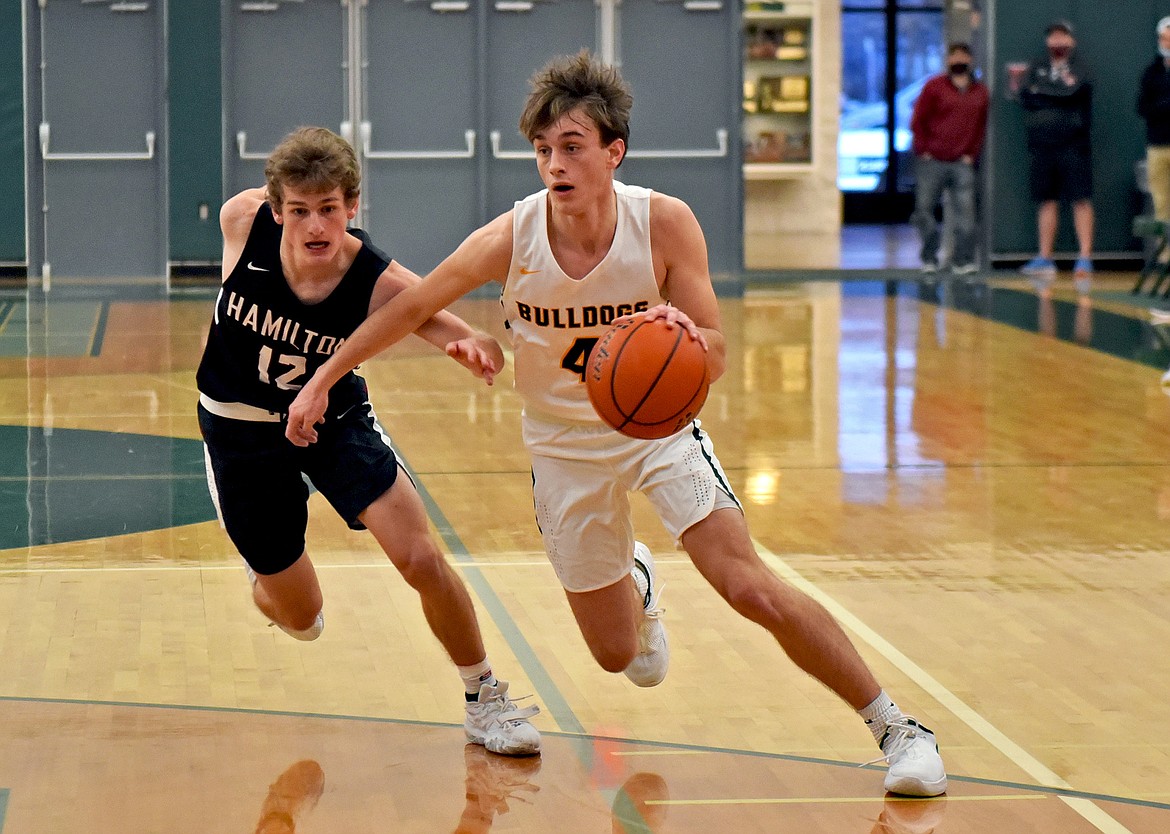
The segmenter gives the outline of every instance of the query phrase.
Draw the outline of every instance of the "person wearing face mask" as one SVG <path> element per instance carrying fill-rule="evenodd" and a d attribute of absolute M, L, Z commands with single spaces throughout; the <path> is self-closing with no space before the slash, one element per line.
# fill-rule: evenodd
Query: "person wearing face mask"
<path fill-rule="evenodd" d="M 1079 296 L 1088 297 L 1093 269 L 1091 257 L 1094 226 L 1090 140 L 1092 85 L 1075 54 L 1076 43 L 1071 24 L 1057 20 L 1046 29 L 1047 56 L 1031 65 L 1020 92 L 1020 100 L 1024 108 L 1031 165 L 1030 181 L 1032 197 L 1038 204 L 1038 255 L 1023 266 L 1022 272 L 1031 276 L 1040 296 L 1049 296 L 1056 273 L 1053 255 L 1061 202 L 1071 203 L 1079 253 L 1074 268 L 1075 287 Z"/>
<path fill-rule="evenodd" d="M 947 71 L 927 81 L 915 103 L 910 124 L 913 140 L 912 149 L 916 159 L 916 207 L 912 220 L 921 235 L 921 259 L 923 272 L 932 273 L 938 270 L 939 226 L 935 217 L 935 207 L 944 191 L 951 190 L 953 216 L 947 218 L 955 230 L 951 269 L 957 274 L 970 274 L 977 270 L 975 259 L 976 220 L 975 215 L 975 164 L 981 152 L 986 132 L 989 96 L 986 86 L 973 77 L 971 48 L 965 43 L 953 43 L 948 47 L 946 59 Z"/>

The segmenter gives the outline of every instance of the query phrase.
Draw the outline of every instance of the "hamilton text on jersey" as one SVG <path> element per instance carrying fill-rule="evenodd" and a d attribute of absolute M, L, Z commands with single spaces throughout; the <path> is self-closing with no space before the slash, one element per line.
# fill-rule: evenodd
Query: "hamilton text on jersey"
<path fill-rule="evenodd" d="M 300 321 L 280 315 L 274 315 L 273 311 L 248 302 L 234 291 L 229 293 L 225 305 L 227 315 L 241 324 L 262 336 L 291 345 L 296 351 L 306 356 L 312 353 L 323 355 L 330 355 L 336 352 L 345 341 L 344 337 L 323 335 L 306 327 L 302 329 Z"/>
<path fill-rule="evenodd" d="M 630 304 L 606 305 L 587 305 L 582 307 L 548 308 L 516 302 L 516 307 L 520 318 L 539 327 L 551 327 L 561 329 L 576 329 L 610 325 L 618 318 L 647 310 L 650 304 L 645 300 Z"/>

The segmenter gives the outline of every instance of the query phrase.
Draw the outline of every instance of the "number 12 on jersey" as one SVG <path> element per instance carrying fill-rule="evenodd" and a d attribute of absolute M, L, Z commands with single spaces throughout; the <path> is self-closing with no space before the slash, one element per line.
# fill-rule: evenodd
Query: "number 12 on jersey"
<path fill-rule="evenodd" d="M 298 355 L 279 354 L 276 358 L 278 369 L 282 366 L 289 369 L 275 378 L 275 385 L 282 390 L 300 390 L 304 383 L 296 381 L 305 375 L 306 367 L 306 357 Z M 272 384 L 270 373 L 273 360 L 273 351 L 271 347 L 265 346 L 260 349 L 258 367 L 260 381 L 265 384 Z"/>

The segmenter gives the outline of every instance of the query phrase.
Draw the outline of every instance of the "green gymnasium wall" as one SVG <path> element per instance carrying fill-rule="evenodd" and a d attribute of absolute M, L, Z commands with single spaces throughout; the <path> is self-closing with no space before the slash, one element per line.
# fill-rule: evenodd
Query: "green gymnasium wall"
<path fill-rule="evenodd" d="M 1159 0 L 996 0 L 991 11 L 991 20 L 996 91 L 992 109 L 991 254 L 1032 254 L 1036 248 L 1035 207 L 1028 190 L 1028 161 L 1022 111 L 1018 103 L 1004 99 L 1006 84 L 1005 62 L 1031 60 L 1044 53 L 1044 28 L 1055 19 L 1069 20 L 1075 31 L 1078 52 L 1094 79 L 1092 140 L 1094 171 L 1094 203 L 1096 218 L 1096 253 L 1131 252 L 1141 247 L 1131 236 L 1132 217 L 1141 204 L 1134 177 L 1134 163 L 1144 157 L 1144 123 L 1134 110 L 1141 73 L 1156 53 L 1154 26 L 1163 15 L 1170 14 L 1170 2 Z M 1076 249 L 1069 210 L 1064 208 L 1056 251 L 1072 253 Z"/>
<path fill-rule="evenodd" d="M 218 259 L 221 254 L 218 211 L 223 199 L 221 152 L 221 59 L 220 0 L 182 0 L 168 3 L 169 199 L 170 203 L 169 258 L 172 262 L 204 262 Z M 200 206 L 206 206 L 206 218 L 200 216 Z"/>
<path fill-rule="evenodd" d="M 1002 97 L 1004 62 L 1030 59 L 1043 51 L 1043 29 L 1048 21 L 1065 17 L 1077 30 L 1079 52 L 1096 77 L 1093 130 L 1098 252 L 1136 251 L 1139 247 L 1130 234 L 1131 219 L 1138 204 L 1132 165 L 1144 155 L 1144 125 L 1134 110 L 1139 74 L 1155 53 L 1154 24 L 1170 10 L 1168 0 L 1028 0 L 997 0 L 989 10 L 996 86 L 990 154 L 991 253 L 997 254 L 1031 253 L 1035 248 L 1035 212 L 1027 188 L 1027 155 L 1020 107 Z M 219 258 L 218 208 L 222 200 L 220 52 L 220 0 L 185 0 L 168 4 L 170 260 L 204 262 Z M 0 212 L 0 262 L 25 262 L 24 199 L 14 199 L 24 193 L 21 4 L 0 2 L 0 157 L 13 164 L 0 165 L 0 190 L 9 196 L 9 211 Z M 1058 250 L 1072 251 L 1074 242 L 1067 213 L 1063 215 Z M 207 219 L 200 219 L 200 205 L 207 205 Z"/>
<path fill-rule="evenodd" d="M 23 264 L 26 260 L 24 194 L 24 168 L 22 44 L 22 26 L 21 3 L 0 3 L 0 159 L 5 160 L 0 166 L 0 193 L 6 196 L 6 209 L 0 212 L 0 263 L 11 262 Z"/>

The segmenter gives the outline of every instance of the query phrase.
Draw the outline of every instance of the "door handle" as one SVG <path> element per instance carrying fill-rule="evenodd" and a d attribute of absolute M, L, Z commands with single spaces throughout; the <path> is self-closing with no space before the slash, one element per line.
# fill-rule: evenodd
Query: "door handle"
<path fill-rule="evenodd" d="M 360 125 L 363 154 L 367 159 L 392 159 L 415 160 L 440 159 L 469 159 L 475 156 L 476 130 L 469 129 L 464 132 L 466 150 L 412 150 L 376 151 L 371 149 L 372 124 L 364 120 Z"/>
<path fill-rule="evenodd" d="M 46 160 L 87 161 L 120 160 L 150 160 L 154 158 L 156 134 L 152 131 L 145 132 L 146 152 L 101 152 L 87 153 L 65 152 L 50 152 L 50 125 L 47 121 L 39 124 L 39 134 L 42 158 Z"/>
<path fill-rule="evenodd" d="M 493 158 L 500 159 L 521 159 L 530 161 L 534 160 L 534 151 L 530 149 L 522 151 L 501 150 L 501 132 L 497 130 L 490 131 L 490 138 Z"/>
<path fill-rule="evenodd" d="M 239 159 L 248 160 L 266 160 L 271 152 L 250 152 L 246 150 L 247 142 L 247 136 L 246 131 L 239 131 L 236 135 Z"/>
<path fill-rule="evenodd" d="M 236 140 L 239 158 L 246 160 L 266 160 L 271 155 L 271 151 L 267 152 L 253 152 L 247 150 L 247 136 L 246 131 L 238 131 L 236 135 Z M 352 142 L 352 130 L 349 122 L 343 122 L 340 126 L 340 135 L 348 142 Z"/>
<path fill-rule="evenodd" d="M 728 156 L 728 130 L 723 127 L 716 129 L 716 148 L 708 149 L 661 149 L 631 150 L 627 152 L 626 157 L 631 158 L 657 159 L 719 158 Z"/>

